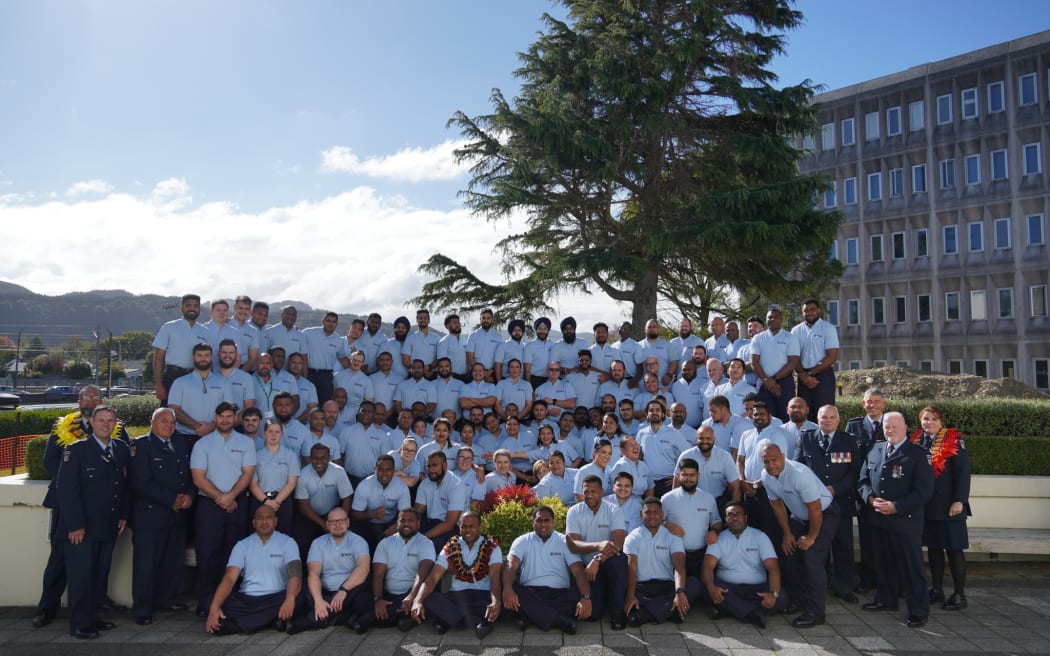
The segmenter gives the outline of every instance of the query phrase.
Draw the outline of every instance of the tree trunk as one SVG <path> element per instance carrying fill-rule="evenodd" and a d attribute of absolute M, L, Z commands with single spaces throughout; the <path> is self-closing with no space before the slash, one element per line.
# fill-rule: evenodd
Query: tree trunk
<path fill-rule="evenodd" d="M 632 320 L 633 328 L 632 337 L 637 340 L 644 339 L 646 322 L 657 317 L 657 284 L 658 278 L 657 273 L 654 269 L 643 272 L 636 281 L 633 290 L 633 299 Z"/>

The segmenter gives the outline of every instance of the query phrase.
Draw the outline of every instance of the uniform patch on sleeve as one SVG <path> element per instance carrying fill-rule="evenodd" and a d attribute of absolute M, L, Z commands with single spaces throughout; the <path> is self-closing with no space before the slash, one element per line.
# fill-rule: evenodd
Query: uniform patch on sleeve
<path fill-rule="evenodd" d="M 70 459 L 70 454 L 68 450 L 66 450 L 63 455 L 63 461 L 67 463 Z"/>

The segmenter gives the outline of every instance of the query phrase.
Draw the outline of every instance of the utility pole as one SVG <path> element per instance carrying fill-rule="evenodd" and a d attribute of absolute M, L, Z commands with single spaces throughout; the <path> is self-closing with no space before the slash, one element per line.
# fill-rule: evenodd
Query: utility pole
<path fill-rule="evenodd" d="M 101 326 L 99 323 L 93 335 L 96 340 L 96 354 L 94 376 L 94 382 L 97 387 L 100 381 L 99 369 L 100 365 L 100 350 Z"/>
<path fill-rule="evenodd" d="M 20 364 L 21 362 L 21 339 L 24 329 L 20 329 L 17 335 L 16 356 L 14 366 L 14 371 L 12 377 L 13 386 L 17 389 L 17 382 Z"/>

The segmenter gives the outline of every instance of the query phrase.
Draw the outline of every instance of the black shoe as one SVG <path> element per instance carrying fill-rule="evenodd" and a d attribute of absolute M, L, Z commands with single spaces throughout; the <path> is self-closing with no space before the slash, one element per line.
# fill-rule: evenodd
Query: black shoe
<path fill-rule="evenodd" d="M 941 607 L 945 610 L 957 611 L 965 609 L 969 606 L 965 595 L 956 593 L 951 596 Z"/>
<path fill-rule="evenodd" d="M 945 601 L 945 596 L 942 589 L 932 588 L 929 591 L 929 599 L 930 603 L 943 602 Z"/>
<path fill-rule="evenodd" d="M 295 635 L 314 627 L 315 623 L 310 615 L 296 618 L 295 616 L 289 621 L 287 623 L 287 635 Z"/>
<path fill-rule="evenodd" d="M 745 617 L 745 619 L 753 624 L 760 629 L 765 629 L 767 626 L 767 613 L 762 610 L 754 610 Z"/>
<path fill-rule="evenodd" d="M 875 612 L 884 611 L 897 611 L 899 607 L 895 605 L 891 606 L 876 601 L 874 602 L 863 604 L 861 608 L 865 611 Z"/>
<path fill-rule="evenodd" d="M 490 622 L 483 620 L 475 626 L 475 635 L 480 641 L 493 632 L 493 626 Z"/>
<path fill-rule="evenodd" d="M 513 619 L 515 625 L 519 630 L 524 631 L 528 628 L 529 623 L 526 617 L 520 613 L 517 613 Z"/>
<path fill-rule="evenodd" d="M 559 629 L 569 635 L 576 635 L 577 625 L 575 620 L 571 618 L 560 615 L 555 618 L 553 625 L 554 627 Z"/>
<path fill-rule="evenodd" d="M 610 621 L 611 629 L 617 631 L 625 629 L 627 622 L 627 617 L 621 614 L 613 616 Z"/>
<path fill-rule="evenodd" d="M 638 611 L 633 611 L 628 614 L 626 619 L 628 625 L 635 628 L 641 626 L 644 622 L 641 617 Z"/>
<path fill-rule="evenodd" d="M 815 615 L 809 612 L 805 612 L 794 619 L 789 623 L 796 628 L 811 628 L 818 625 L 823 625 L 825 622 L 825 617 L 821 615 Z"/>
<path fill-rule="evenodd" d="M 905 625 L 909 628 L 920 628 L 926 625 L 927 621 L 927 618 L 918 616 L 910 615 Z"/>
<path fill-rule="evenodd" d="M 287 631 L 288 627 L 288 622 L 281 619 L 277 619 L 274 623 L 274 627 L 276 631 L 283 633 Z"/>
<path fill-rule="evenodd" d="M 232 619 L 225 618 L 219 620 L 219 625 L 215 632 L 211 635 L 219 636 L 238 634 L 244 632 L 237 621 Z"/>
<path fill-rule="evenodd" d="M 851 604 L 855 604 L 859 603 L 859 599 L 855 594 L 851 592 L 845 593 L 834 593 L 835 597 L 847 603 Z"/>
<path fill-rule="evenodd" d="M 864 594 L 871 591 L 875 586 L 867 586 L 862 583 L 854 587 L 853 592 L 859 594 Z"/>
<path fill-rule="evenodd" d="M 718 606 L 713 606 L 707 610 L 707 615 L 710 620 L 715 621 L 722 619 L 729 616 L 729 615 Z"/>
<path fill-rule="evenodd" d="M 153 618 L 149 616 L 145 616 L 143 617 L 138 617 L 134 619 L 135 624 L 142 626 L 147 626 L 153 624 Z"/>
<path fill-rule="evenodd" d="M 439 635 L 444 635 L 449 631 L 450 627 L 447 623 L 437 618 L 434 618 L 433 623 L 433 628 L 435 633 Z"/>
<path fill-rule="evenodd" d="M 173 603 L 169 605 L 158 610 L 169 612 L 184 612 L 188 610 L 188 606 L 186 604 L 178 603 Z"/>
<path fill-rule="evenodd" d="M 127 606 L 120 605 L 115 602 L 107 595 L 103 603 L 99 605 L 99 609 L 105 611 L 109 612 L 116 611 L 120 611 L 120 612 L 129 610 Z"/>
<path fill-rule="evenodd" d="M 415 624 L 414 620 L 409 616 L 403 615 L 397 619 L 397 625 L 398 629 L 402 632 L 406 632 L 410 631 Z"/>
<path fill-rule="evenodd" d="M 374 615 L 366 614 L 361 616 L 353 615 L 347 620 L 347 627 L 359 635 L 362 635 L 368 632 L 374 623 Z"/>
<path fill-rule="evenodd" d="M 32 624 L 33 628 L 40 628 L 49 625 L 54 618 L 54 612 L 45 610 L 39 612 L 33 617 Z"/>
<path fill-rule="evenodd" d="M 75 639 L 87 640 L 96 639 L 100 637 L 99 631 L 89 628 L 87 629 L 73 629 L 70 633 Z"/>
<path fill-rule="evenodd" d="M 93 623 L 94 629 L 101 631 L 106 631 L 114 629 L 116 627 L 115 623 L 108 621 L 100 620 Z"/>

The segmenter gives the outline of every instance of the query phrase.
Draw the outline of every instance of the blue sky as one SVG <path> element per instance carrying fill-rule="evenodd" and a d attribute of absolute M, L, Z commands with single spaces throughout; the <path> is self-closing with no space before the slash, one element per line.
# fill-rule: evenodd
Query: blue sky
<path fill-rule="evenodd" d="M 211 298 L 245 292 L 267 299 L 293 298 L 343 311 L 397 313 L 423 281 L 414 270 L 436 247 L 493 276 L 497 271 L 490 245 L 521 222 L 493 225 L 470 219 L 456 197 L 468 179 L 448 156 L 458 135 L 444 127 L 452 112 L 484 113 L 494 86 L 512 96 L 517 55 L 536 37 L 542 12 L 562 10 L 544 1 L 382 2 L 173 2 L 0 0 L 0 207 L 0 219 L 17 255 L 0 261 L 0 278 L 45 293 L 116 287 L 138 292 L 179 293 L 191 289 Z M 805 27 L 789 35 L 788 53 L 773 66 L 786 85 L 809 78 L 832 89 L 1047 29 L 1050 19 L 1045 1 L 989 2 L 804 0 Z M 49 262 L 49 246 L 30 225 L 104 249 L 110 255 L 87 276 L 79 263 Z M 601 299 L 564 299 L 561 305 L 591 319 L 615 320 L 630 310 Z M 182 271 L 148 265 L 159 253 L 186 263 Z"/>

